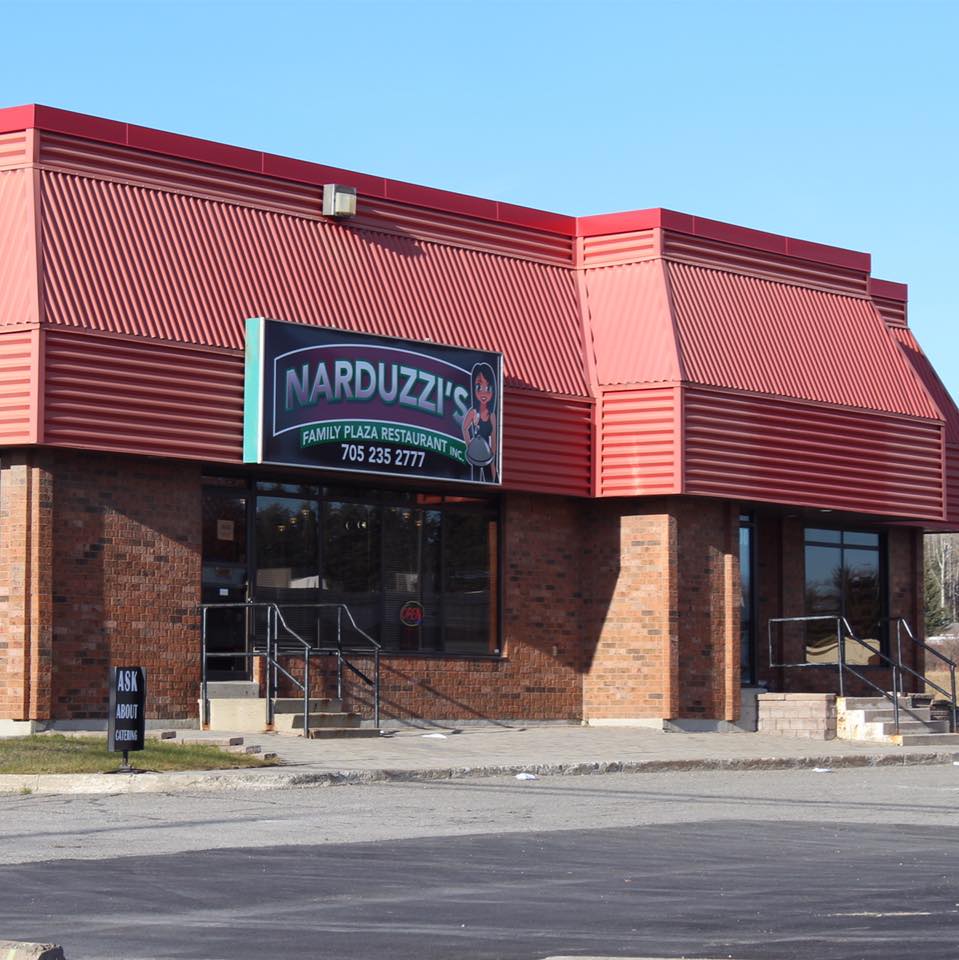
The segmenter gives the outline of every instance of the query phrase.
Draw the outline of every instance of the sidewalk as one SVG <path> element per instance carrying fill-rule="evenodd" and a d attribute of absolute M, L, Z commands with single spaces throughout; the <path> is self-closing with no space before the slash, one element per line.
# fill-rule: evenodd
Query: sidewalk
<path fill-rule="evenodd" d="M 646 729 L 567 726 L 524 726 L 518 725 L 467 727 L 458 732 L 446 731 L 442 738 L 417 730 L 406 730 L 377 739 L 311 740 L 274 734 L 243 734 L 246 743 L 277 754 L 283 766 L 232 770 L 129 775 L 111 774 L 0 776 L 0 792 L 71 793 L 117 793 L 289 788 L 397 780 L 431 780 L 467 777 L 512 776 L 523 771 L 541 776 L 617 773 L 649 773 L 680 770 L 715 771 L 806 768 L 831 768 L 959 762 L 959 751 L 937 746 L 902 747 L 837 740 L 823 742 L 747 733 L 706 734 L 666 733 Z M 227 734 L 180 731 L 188 737 L 222 738 Z"/>

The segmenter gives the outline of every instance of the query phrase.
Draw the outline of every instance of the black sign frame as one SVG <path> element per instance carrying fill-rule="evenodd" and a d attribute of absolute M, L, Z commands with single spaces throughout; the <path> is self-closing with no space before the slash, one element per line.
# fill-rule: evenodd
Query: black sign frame
<path fill-rule="evenodd" d="M 247 319 L 244 415 L 244 458 L 246 462 L 498 487 L 502 482 L 502 354 L 428 342 L 422 342 L 260 318 Z"/>

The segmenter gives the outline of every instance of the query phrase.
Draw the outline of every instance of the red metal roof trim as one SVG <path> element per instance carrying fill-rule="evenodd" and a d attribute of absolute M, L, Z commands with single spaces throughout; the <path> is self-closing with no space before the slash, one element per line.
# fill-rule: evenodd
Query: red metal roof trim
<path fill-rule="evenodd" d="M 355 185 L 362 192 L 446 211 L 539 229 L 546 229 L 569 236 L 575 235 L 575 218 L 437 189 L 363 174 L 338 168 L 275 156 L 262 152 L 120 122 L 97 118 L 39 105 L 0 109 L 0 133 L 23 129 L 36 128 L 149 151 L 252 173 L 280 176 L 293 180 L 320 185 L 332 180 Z"/>
<path fill-rule="evenodd" d="M 0 109 L 0 133 L 36 128 L 101 142 L 133 147 L 230 169 L 318 185 L 333 180 L 355 184 L 361 193 L 451 212 L 570 236 L 582 237 L 664 228 L 705 238 L 869 273 L 869 254 L 764 232 L 659 208 L 577 218 L 383 178 L 210 141 L 38 105 Z"/>

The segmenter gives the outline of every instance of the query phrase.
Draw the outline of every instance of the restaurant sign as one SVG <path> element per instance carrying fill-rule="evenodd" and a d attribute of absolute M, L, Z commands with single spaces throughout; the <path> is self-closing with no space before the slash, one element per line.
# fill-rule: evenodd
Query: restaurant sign
<path fill-rule="evenodd" d="M 244 460 L 250 462 L 489 484 L 501 483 L 501 354 L 256 318 L 247 320 L 244 435 Z"/>

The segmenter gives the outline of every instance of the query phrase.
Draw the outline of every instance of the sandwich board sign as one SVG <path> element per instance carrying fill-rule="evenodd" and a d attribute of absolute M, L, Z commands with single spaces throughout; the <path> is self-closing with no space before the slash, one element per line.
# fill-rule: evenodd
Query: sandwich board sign
<path fill-rule="evenodd" d="M 108 737 L 108 751 L 123 753 L 123 764 L 120 770 L 129 770 L 127 752 L 144 750 L 145 729 L 146 672 L 141 666 L 117 666 L 110 669 Z"/>

